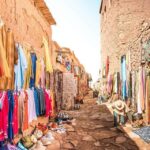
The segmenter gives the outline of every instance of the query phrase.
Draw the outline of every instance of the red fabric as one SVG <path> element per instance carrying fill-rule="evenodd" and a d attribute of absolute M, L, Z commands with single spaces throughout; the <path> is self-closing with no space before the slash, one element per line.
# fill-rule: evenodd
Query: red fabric
<path fill-rule="evenodd" d="M 109 56 L 107 56 L 106 63 L 106 78 L 108 76 L 109 70 Z"/>
<path fill-rule="evenodd" d="M 52 111 L 52 100 L 48 93 L 49 92 L 44 91 L 45 97 L 45 101 L 46 111 L 46 115 L 45 113 L 46 117 L 47 117 L 51 115 Z"/>
<path fill-rule="evenodd" d="M 18 125 L 18 96 L 16 93 L 14 96 L 14 103 L 15 101 L 14 109 L 13 122 L 14 122 L 13 127 L 14 135 L 17 135 L 18 133 L 19 126 Z"/>
<path fill-rule="evenodd" d="M 7 134 L 8 129 L 8 109 L 9 111 L 8 97 L 6 93 L 4 93 L 3 106 L 1 110 L 0 111 L 0 141 L 3 141 L 6 137 L 7 139 L 8 133 Z M 2 101 L 1 98 L 0 101 Z"/>
<path fill-rule="evenodd" d="M 2 77 L 4 75 L 2 67 L 0 67 L 0 77 Z"/>

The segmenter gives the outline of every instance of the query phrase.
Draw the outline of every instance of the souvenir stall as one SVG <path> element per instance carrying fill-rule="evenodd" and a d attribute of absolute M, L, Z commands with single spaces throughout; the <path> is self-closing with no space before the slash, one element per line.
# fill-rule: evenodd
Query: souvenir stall
<path fill-rule="evenodd" d="M 54 71 L 55 73 L 55 84 L 54 82 L 55 90 L 55 96 L 57 111 L 63 110 L 67 110 L 74 109 L 74 98 L 76 95 L 77 88 L 76 79 L 74 78 L 74 74 L 72 72 L 72 61 L 70 55 L 71 55 L 70 50 L 69 50 L 65 48 L 62 50 L 57 50 L 58 53 L 56 59 L 56 64 L 57 68 L 54 68 L 58 70 Z"/>
<path fill-rule="evenodd" d="M 75 102 L 74 101 L 77 94 L 77 90 L 74 77 L 74 74 L 70 73 L 63 73 L 63 99 L 62 97 L 63 101 L 63 105 L 62 108 L 66 110 L 70 110 L 74 109 Z"/>
<path fill-rule="evenodd" d="M 143 126 L 145 123 L 148 124 L 150 123 L 150 115 L 149 110 L 150 106 L 149 102 L 150 96 L 150 89 L 149 91 L 150 86 L 149 82 L 150 68 L 150 51 L 149 53 L 150 44 L 148 43 L 146 48 L 147 50 L 147 52 L 144 48 L 142 51 L 144 50 L 141 55 L 142 56 L 140 65 L 136 68 L 131 68 L 130 52 L 125 55 L 124 54 L 121 58 L 121 73 L 118 72 L 111 75 L 108 73 L 107 82 L 107 92 L 109 92 L 109 94 L 113 95 L 113 93 L 118 93 L 121 97 L 128 105 L 133 113 L 133 119 L 135 122 L 137 127 L 138 126 Z M 136 118 L 141 118 L 140 121 Z M 113 86 L 112 88 L 112 84 L 113 82 Z M 134 120 L 138 120 L 137 122 Z"/>
<path fill-rule="evenodd" d="M 59 112 L 61 110 L 62 106 L 62 98 L 63 84 L 63 73 L 61 71 L 57 70 L 55 70 L 54 73 L 54 95 L 55 99 L 54 97 L 55 101 L 56 111 Z"/>
<path fill-rule="evenodd" d="M 82 83 L 81 78 L 80 74 L 81 76 L 81 71 L 79 66 L 78 65 L 74 65 L 73 68 L 74 75 L 76 82 L 77 91 L 76 95 L 76 99 L 77 103 L 81 101 L 83 98 L 83 94 L 82 91 L 83 93 L 81 84 Z"/>
<path fill-rule="evenodd" d="M 40 126 L 38 123 L 39 117 L 45 118 L 48 123 L 48 119 L 52 116 L 53 108 L 52 104 L 53 102 L 52 90 L 53 88 L 53 68 L 52 68 L 48 42 L 43 36 L 43 44 L 41 48 L 44 50 L 44 56 L 36 52 L 33 47 L 26 43 L 17 43 L 14 39 L 13 33 L 11 29 L 7 29 L 4 23 L 0 22 L 0 82 L 0 144 L 4 144 L 6 140 L 12 143 L 14 138 L 19 134 L 24 134 L 24 132 L 32 126 L 34 121 L 35 121 L 39 128 L 41 127 L 44 132 L 45 126 Z M 32 145 L 26 145 L 24 140 L 24 145 L 28 148 L 35 143 L 28 138 L 28 142 Z M 18 143 L 18 146 L 23 147 L 22 143 Z M 35 133 L 35 137 L 39 135 Z"/>

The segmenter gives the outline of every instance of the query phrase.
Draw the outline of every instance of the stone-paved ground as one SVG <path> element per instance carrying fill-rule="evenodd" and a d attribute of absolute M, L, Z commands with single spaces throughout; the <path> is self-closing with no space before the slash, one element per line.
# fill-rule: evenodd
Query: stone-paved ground
<path fill-rule="evenodd" d="M 89 97 L 86 97 L 86 98 L 83 105 L 81 105 L 81 109 L 80 110 L 70 111 L 66 113 L 68 113 L 76 119 L 76 123 L 71 126 L 69 125 L 65 125 L 68 130 L 66 134 L 64 135 L 59 135 L 55 136 L 56 139 L 52 145 L 48 146 L 47 150 L 65 150 L 69 149 L 76 150 L 138 150 L 138 148 L 134 142 L 124 133 L 117 129 L 113 128 L 113 117 L 106 106 L 104 105 L 99 106 L 96 104 L 96 100 Z"/>

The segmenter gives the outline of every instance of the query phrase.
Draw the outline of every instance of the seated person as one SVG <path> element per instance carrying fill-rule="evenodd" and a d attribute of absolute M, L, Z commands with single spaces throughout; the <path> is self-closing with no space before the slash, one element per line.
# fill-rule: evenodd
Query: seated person
<path fill-rule="evenodd" d="M 125 102 L 119 99 L 119 100 L 116 101 L 112 103 L 112 107 L 114 116 L 114 126 L 116 127 L 119 125 L 117 124 L 124 125 L 125 123 L 125 115 L 129 110 L 129 109 Z"/>

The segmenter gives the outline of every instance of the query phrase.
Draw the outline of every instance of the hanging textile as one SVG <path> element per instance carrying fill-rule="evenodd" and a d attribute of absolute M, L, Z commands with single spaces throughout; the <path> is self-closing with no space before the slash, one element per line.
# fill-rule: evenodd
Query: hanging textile
<path fill-rule="evenodd" d="M 129 74 L 128 79 L 129 77 L 128 82 L 128 96 L 131 100 L 132 96 L 132 75 L 130 71 Z"/>
<path fill-rule="evenodd" d="M 71 71 L 71 64 L 69 60 L 67 59 L 65 62 L 65 66 L 68 71 Z"/>
<path fill-rule="evenodd" d="M 146 122 L 149 123 L 150 123 L 150 69 L 147 68 L 147 72 L 146 83 Z"/>
<path fill-rule="evenodd" d="M 108 76 L 109 70 L 109 56 L 107 56 L 106 61 L 106 72 L 105 70 L 106 74 L 106 78 Z"/>
<path fill-rule="evenodd" d="M 14 135 L 17 135 L 18 133 L 18 128 L 19 130 L 18 123 L 18 95 L 16 92 L 14 95 L 14 108 L 13 117 L 13 121 L 14 125 L 13 123 L 13 129 Z"/>
<path fill-rule="evenodd" d="M 54 97 L 54 93 L 51 89 L 50 91 L 50 95 L 52 103 L 51 102 L 52 107 L 52 111 L 51 116 L 54 116 L 55 112 L 56 109 L 54 108 L 56 108 L 55 103 Z"/>
<path fill-rule="evenodd" d="M 79 71 L 79 67 L 78 66 L 74 66 L 74 73 L 77 77 L 78 76 L 80 75 Z"/>
<path fill-rule="evenodd" d="M 32 69 L 32 73 L 30 79 L 30 88 L 35 87 L 36 73 L 36 64 L 37 58 L 35 53 L 31 53 Z"/>
<path fill-rule="evenodd" d="M 9 110 L 8 97 L 6 92 L 0 92 L 0 141 L 4 141 L 5 138 L 8 138 L 8 112 Z"/>
<path fill-rule="evenodd" d="M 45 49 L 45 60 L 46 68 L 46 72 L 50 72 L 49 73 L 53 72 L 53 71 L 51 60 L 50 56 L 51 58 L 51 56 L 48 44 L 48 42 L 43 36 L 43 42 Z"/>
<path fill-rule="evenodd" d="M 136 105 L 136 71 L 132 71 L 132 106 L 135 107 Z"/>
<path fill-rule="evenodd" d="M 140 68 L 142 69 L 141 72 L 141 96 L 140 100 L 141 98 L 142 109 L 144 112 L 145 108 L 145 92 L 146 88 L 145 90 L 146 84 L 146 78 L 145 67 Z"/>
<path fill-rule="evenodd" d="M 74 107 L 74 98 L 75 98 L 77 94 L 76 91 L 77 93 L 76 89 L 76 85 L 75 83 L 74 74 L 72 73 L 63 73 L 63 90 L 62 101 L 63 99 L 62 104 L 62 108 L 68 110 L 73 109 Z"/>
<path fill-rule="evenodd" d="M 7 95 L 8 94 L 9 111 L 8 114 L 8 138 L 11 142 L 12 141 L 14 137 L 13 124 L 13 117 L 14 113 L 13 115 L 14 109 L 14 99 L 12 91 L 8 91 Z"/>
<path fill-rule="evenodd" d="M 40 86 L 41 84 L 41 88 L 45 88 L 45 79 L 46 81 L 45 73 L 45 67 L 46 69 L 43 58 L 41 61 L 42 70 L 40 71 L 42 71 L 41 74 L 40 83 L 41 81 Z"/>
<path fill-rule="evenodd" d="M 29 117 L 28 110 L 28 93 L 25 91 L 21 91 L 23 92 L 24 100 L 24 104 L 23 117 L 23 128 L 22 126 L 23 131 L 27 130 L 29 126 L 29 120 L 28 115 Z"/>
<path fill-rule="evenodd" d="M 39 87 L 40 83 L 41 76 L 42 72 L 42 65 L 40 60 L 38 59 L 37 58 L 36 65 L 36 75 L 35 86 L 38 87 Z"/>
<path fill-rule="evenodd" d="M 28 118 L 29 116 L 28 120 L 29 118 L 29 122 L 30 124 L 33 120 L 37 120 L 36 111 L 35 104 L 34 95 L 34 91 L 30 89 L 27 90 L 28 96 Z"/>
<path fill-rule="evenodd" d="M 57 111 L 61 110 L 62 104 L 62 97 L 63 83 L 63 77 L 61 72 L 57 71 L 56 70 L 54 77 L 55 75 L 55 95 L 56 105 Z"/>
<path fill-rule="evenodd" d="M 142 88 L 142 82 L 141 78 L 142 70 L 140 66 L 138 74 L 138 93 L 137 91 L 138 94 L 137 99 L 138 97 L 137 102 L 137 112 L 140 114 L 142 114 L 142 108 L 141 99 L 142 95 L 141 97 L 142 93 L 142 90 L 141 92 Z"/>
<path fill-rule="evenodd" d="M 52 90 L 53 92 L 54 88 L 54 74 L 52 72 L 50 75 L 50 90 Z"/>
<path fill-rule="evenodd" d="M 45 115 L 46 110 L 45 101 L 44 91 L 40 88 L 39 90 L 38 88 L 36 89 L 38 93 L 38 97 L 40 106 L 40 111 L 39 109 L 40 115 Z"/>
<path fill-rule="evenodd" d="M 51 106 L 52 101 L 50 95 L 49 91 L 50 92 L 51 91 L 44 90 L 45 99 L 46 113 L 45 112 L 46 117 L 47 117 L 51 116 L 52 110 L 52 104 Z"/>
<path fill-rule="evenodd" d="M 21 91 L 19 96 L 18 99 L 18 119 L 19 129 L 19 133 L 22 133 L 23 129 L 23 125 L 24 115 L 24 109 L 25 111 L 24 104 L 25 96 L 23 91 Z"/>
<path fill-rule="evenodd" d="M 38 95 L 38 92 L 36 88 L 34 90 L 34 98 L 35 102 L 36 114 L 38 116 L 40 116 L 40 103 Z"/>
<path fill-rule="evenodd" d="M 19 89 L 18 90 L 23 88 L 24 83 L 24 79 L 25 71 L 27 68 L 27 62 L 23 49 L 21 45 L 17 44 L 16 46 L 18 51 L 18 63 L 19 64 L 15 65 L 15 89 Z"/>
<path fill-rule="evenodd" d="M 6 50 L 7 52 L 6 45 L 6 30 L 4 24 L 2 27 L 0 24 L 0 65 L 1 63 L 0 68 L 0 84 L 1 82 L 0 87 L 1 91 L 2 90 L 6 89 L 6 80 L 7 76 L 9 78 L 11 77 L 10 70 L 8 64 L 7 59 L 6 55 L 7 57 Z"/>
<path fill-rule="evenodd" d="M 113 92 L 115 93 L 119 93 L 119 89 L 120 81 L 120 73 L 118 72 L 114 74 L 113 79 Z"/>
<path fill-rule="evenodd" d="M 102 77 L 105 78 L 106 76 L 106 68 L 107 67 L 103 66 L 102 71 Z"/>
<path fill-rule="evenodd" d="M 126 100 L 127 96 L 127 84 L 126 71 L 126 56 L 122 56 L 121 59 L 121 67 L 122 81 L 122 95 L 124 100 Z"/>
<path fill-rule="evenodd" d="M 18 55 L 17 51 L 15 47 L 14 37 L 12 31 L 10 30 L 8 30 L 6 34 L 7 35 L 6 42 L 7 47 L 6 50 L 7 50 L 6 52 L 7 60 L 9 67 L 11 75 L 11 77 L 7 78 L 7 80 L 6 89 L 13 90 L 14 88 L 14 74 L 15 76 L 14 71 L 14 65 L 16 65 L 18 60 Z"/>
<path fill-rule="evenodd" d="M 48 72 L 46 72 L 46 89 L 50 89 L 50 73 Z"/>
<path fill-rule="evenodd" d="M 30 53 L 28 49 L 24 47 L 24 50 L 23 48 L 26 57 L 27 63 L 27 69 L 25 71 L 25 76 L 24 87 L 23 85 L 24 89 L 28 89 L 30 84 L 30 78 L 32 75 L 32 62 Z"/>

